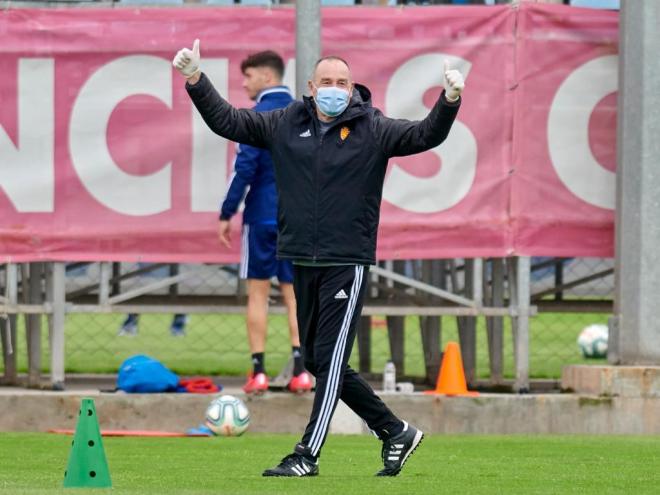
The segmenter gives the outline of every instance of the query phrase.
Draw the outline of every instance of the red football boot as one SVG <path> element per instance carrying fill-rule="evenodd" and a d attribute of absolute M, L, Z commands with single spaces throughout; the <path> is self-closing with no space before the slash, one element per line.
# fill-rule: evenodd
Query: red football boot
<path fill-rule="evenodd" d="M 311 376 L 308 372 L 304 371 L 298 375 L 293 377 L 289 383 L 287 387 L 291 392 L 302 394 L 303 393 L 311 391 L 313 385 Z"/>
<path fill-rule="evenodd" d="M 263 373 L 259 373 L 255 374 L 251 374 L 247 382 L 243 387 L 243 391 L 247 394 L 262 394 L 268 390 L 269 385 L 268 381 L 268 377 Z"/>

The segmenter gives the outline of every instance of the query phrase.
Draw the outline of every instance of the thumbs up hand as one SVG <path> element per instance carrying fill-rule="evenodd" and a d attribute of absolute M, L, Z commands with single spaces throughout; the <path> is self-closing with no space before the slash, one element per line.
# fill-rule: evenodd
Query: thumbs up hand
<path fill-rule="evenodd" d="M 179 50 L 173 60 L 173 65 L 181 74 L 187 78 L 191 78 L 200 71 L 200 53 L 199 46 L 200 42 L 197 38 L 194 42 L 192 50 L 185 48 Z"/>
<path fill-rule="evenodd" d="M 444 71 L 443 82 L 445 90 L 445 96 L 448 101 L 452 102 L 457 101 L 465 86 L 463 75 L 458 70 L 450 69 L 449 63 L 446 59 L 444 62 Z"/>

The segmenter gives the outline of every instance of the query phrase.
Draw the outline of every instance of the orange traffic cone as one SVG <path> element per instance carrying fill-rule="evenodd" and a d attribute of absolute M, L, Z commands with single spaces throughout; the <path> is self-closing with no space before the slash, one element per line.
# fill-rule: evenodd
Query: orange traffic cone
<path fill-rule="evenodd" d="M 471 392 L 467 390 L 466 382 L 459 345 L 455 342 L 449 342 L 446 346 L 435 390 L 424 391 L 427 394 L 442 394 L 450 396 L 477 396 L 479 392 Z"/>

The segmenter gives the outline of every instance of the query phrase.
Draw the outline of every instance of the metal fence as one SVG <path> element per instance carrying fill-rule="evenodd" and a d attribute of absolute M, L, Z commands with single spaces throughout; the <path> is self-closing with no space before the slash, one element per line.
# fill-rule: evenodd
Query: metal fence
<path fill-rule="evenodd" d="M 613 261 L 605 259 L 528 258 L 528 275 L 520 278 L 520 257 L 511 259 L 407 261 L 385 262 L 371 270 L 369 291 L 351 364 L 376 379 L 389 358 L 396 363 L 399 379 L 432 384 L 439 369 L 442 350 L 448 341 L 460 341 L 468 380 L 473 384 L 508 385 L 517 390 L 527 390 L 529 379 L 558 379 L 564 365 L 585 362 L 575 342 L 579 333 L 587 324 L 605 323 L 612 310 Z M 1 322 L 4 361 L 0 365 L 6 382 L 16 382 L 21 371 L 27 373 L 27 384 L 39 385 L 42 373 L 50 373 L 53 385 L 61 387 L 64 373 L 112 373 L 132 354 L 149 354 L 182 375 L 241 375 L 249 371 L 250 361 L 244 314 L 245 295 L 235 266 L 108 263 L 77 263 L 57 264 L 35 263 L 20 265 L 3 265 L 0 270 L 0 310 L 10 316 Z M 274 376 L 288 361 L 290 350 L 286 318 L 275 282 L 272 291 L 266 359 L 267 372 Z M 63 324 L 62 343 L 57 335 L 57 291 L 54 283 L 59 265 L 65 282 L 61 300 Z M 134 332 L 122 327 L 129 313 L 138 314 Z M 50 352 L 63 346 L 62 364 Z M 519 324 L 529 316 L 529 327 Z"/>
<path fill-rule="evenodd" d="M 445 342 L 460 339 L 468 381 L 497 385 L 512 382 L 515 389 L 526 390 L 529 379 L 558 378 L 563 365 L 582 362 L 575 340 L 581 329 L 590 323 L 604 323 L 612 310 L 613 260 L 596 259 L 526 259 L 500 260 L 446 260 L 385 262 L 371 278 L 371 289 L 351 363 L 365 373 L 377 375 L 390 357 L 395 361 L 400 377 L 430 383 L 437 373 Z M 8 315 L 1 321 L 3 356 L 0 366 L 6 382 L 16 382 L 18 372 L 27 372 L 27 384 L 38 385 L 42 373 L 50 373 L 52 385 L 59 386 L 66 372 L 114 372 L 124 358 L 137 353 L 152 354 L 180 374 L 243 374 L 250 367 L 243 309 L 245 298 L 233 266 L 201 265 L 151 265 L 71 262 L 65 265 L 38 263 L 0 266 L 0 312 Z M 267 368 L 272 375 L 287 362 L 289 351 L 286 322 L 275 286 L 267 349 Z M 284 0 L 124 0 L 119 2 L 99 1 L 97 5 L 228 5 L 243 4 L 274 5 L 292 3 Z M 499 4 L 505 1 L 399 0 L 322 0 L 322 5 L 369 4 Z M 129 312 L 139 313 L 135 335 L 120 335 L 122 324 Z M 0 2 L 1 6 L 76 6 L 77 2 Z M 184 328 L 171 326 L 175 314 L 186 315 Z"/>

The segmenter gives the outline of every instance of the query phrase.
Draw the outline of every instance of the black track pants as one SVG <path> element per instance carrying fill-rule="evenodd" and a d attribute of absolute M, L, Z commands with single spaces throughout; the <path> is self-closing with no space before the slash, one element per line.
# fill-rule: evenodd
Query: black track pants
<path fill-rule="evenodd" d="M 401 423 L 375 393 L 366 381 L 347 364 L 352 350 L 365 292 L 368 268 L 360 265 L 348 265 L 324 267 L 313 267 L 294 265 L 294 287 L 297 304 L 297 315 L 301 345 L 306 369 L 316 377 L 316 389 L 311 416 L 303 436 L 301 443 L 312 456 L 318 456 L 327 434 L 331 418 L 340 398 L 380 436 L 398 427 Z"/>

